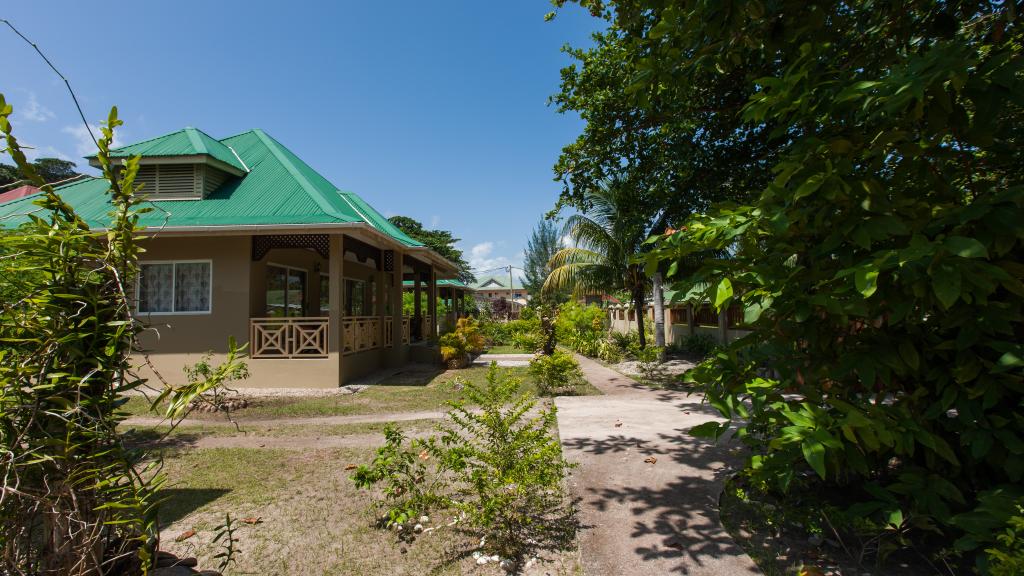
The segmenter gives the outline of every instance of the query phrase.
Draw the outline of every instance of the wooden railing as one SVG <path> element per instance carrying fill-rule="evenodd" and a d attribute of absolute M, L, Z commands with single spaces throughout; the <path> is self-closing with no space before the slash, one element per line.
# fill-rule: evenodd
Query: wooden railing
<path fill-rule="evenodd" d="M 429 315 L 422 316 L 421 333 L 421 338 L 426 339 L 432 338 L 435 334 L 433 331 L 434 322 L 433 321 L 433 317 Z"/>
<path fill-rule="evenodd" d="M 360 317 L 345 317 L 342 321 L 342 354 L 350 354 L 375 349 L 381 346 L 380 318 L 375 316 L 362 316 Z"/>
<path fill-rule="evenodd" d="M 384 320 L 383 327 L 384 331 L 383 336 L 383 343 L 384 347 L 392 347 L 394 342 L 394 325 L 393 321 L 391 317 L 386 317 Z"/>
<path fill-rule="evenodd" d="M 250 357 L 254 359 L 265 358 L 322 358 L 328 355 L 328 330 L 329 322 L 327 318 L 311 317 L 290 317 L 288 318 L 250 318 Z"/>
<path fill-rule="evenodd" d="M 402 320 L 402 343 L 406 345 L 410 344 L 411 338 L 411 318 L 408 316 L 404 316 Z"/>

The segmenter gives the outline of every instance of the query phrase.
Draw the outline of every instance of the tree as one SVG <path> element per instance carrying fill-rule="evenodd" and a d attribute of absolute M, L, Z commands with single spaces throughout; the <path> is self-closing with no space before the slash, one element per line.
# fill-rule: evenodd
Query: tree
<path fill-rule="evenodd" d="M 562 70 L 560 92 L 551 98 L 561 113 L 576 112 L 586 123 L 578 139 L 564 147 L 554 169 L 556 179 L 564 184 L 558 205 L 586 211 L 588 190 L 611 178 L 629 182 L 633 191 L 632 203 L 660 226 L 678 224 L 691 214 L 704 212 L 712 203 L 728 199 L 740 201 L 769 181 L 773 150 L 766 142 L 773 125 L 749 126 L 738 116 L 747 96 L 746 88 L 751 80 L 769 74 L 774 65 L 770 62 L 753 60 L 731 68 L 727 74 L 700 70 L 685 82 L 670 78 L 655 90 L 638 90 L 638 80 L 650 76 L 651 66 L 645 58 L 646 47 L 633 40 L 636 34 L 655 23 L 642 12 L 632 18 L 611 21 L 608 30 L 593 36 L 594 47 L 584 49 L 564 48 L 576 62 Z M 580 2 L 601 14 L 603 7 L 598 2 Z"/>
<path fill-rule="evenodd" d="M 469 284 L 475 282 L 475 277 L 469 264 L 464 260 L 462 250 L 456 249 L 455 244 L 461 240 L 454 237 L 450 231 L 425 229 L 420 222 L 412 218 L 404 216 L 392 216 L 389 221 L 409 236 L 425 245 L 455 264 L 459 270 L 459 279 L 463 282 Z"/>
<path fill-rule="evenodd" d="M 31 164 L 37 175 L 46 183 L 53 183 L 65 180 L 79 175 L 73 162 L 54 158 L 40 158 Z M 0 163 L 0 186 L 6 186 L 22 180 L 29 181 L 24 171 L 15 166 Z"/>
<path fill-rule="evenodd" d="M 607 11 L 601 1 L 580 2 L 611 19 L 624 34 L 637 71 L 630 93 L 657 98 L 699 90 L 704 78 L 734 78 L 740 104 L 732 118 L 738 133 L 760 131 L 769 169 L 732 162 L 736 181 L 751 187 L 749 201 L 716 204 L 661 240 L 651 256 L 651 265 L 669 265 L 669 279 L 680 289 L 702 293 L 720 309 L 738 300 L 752 333 L 709 359 L 691 375 L 713 405 L 727 417 L 742 420 L 739 436 L 753 448 L 745 475 L 774 490 L 837 495 L 857 514 L 904 531 L 938 528 L 964 552 L 986 546 L 1013 511 L 1024 475 L 1024 243 L 1024 78 L 1024 39 L 1013 2 L 903 3 L 804 1 L 718 3 L 623 0 Z M 693 431 L 718 437 L 728 426 L 711 423 Z M 728 253 L 729 258 L 706 258 L 693 270 L 694 254 Z M 698 118 L 682 107 L 673 122 L 691 123 Z M 649 114 L 655 103 L 637 103 Z"/>
<path fill-rule="evenodd" d="M 622 182 L 615 181 L 589 191 L 582 199 L 588 207 L 585 212 L 572 215 L 566 221 L 564 232 L 572 238 L 574 246 L 561 248 L 550 261 L 551 271 L 544 285 L 544 292 L 570 290 L 576 296 L 607 293 L 617 290 L 626 290 L 635 306 L 640 345 L 646 346 L 644 314 L 650 281 L 636 259 L 649 235 L 647 220 L 632 202 L 633 194 Z"/>
<path fill-rule="evenodd" d="M 541 297 L 543 285 L 551 270 L 550 261 L 560 248 L 561 241 L 558 228 L 552 220 L 542 219 L 535 227 L 528 242 L 524 255 L 524 286 L 533 299 L 537 299 Z"/>

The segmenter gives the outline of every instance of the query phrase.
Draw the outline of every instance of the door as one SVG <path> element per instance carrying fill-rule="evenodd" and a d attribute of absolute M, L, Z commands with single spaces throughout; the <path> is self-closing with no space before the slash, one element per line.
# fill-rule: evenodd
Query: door
<path fill-rule="evenodd" d="M 301 317 L 305 315 L 306 287 L 306 270 L 276 265 L 268 265 L 266 283 L 266 317 Z"/>

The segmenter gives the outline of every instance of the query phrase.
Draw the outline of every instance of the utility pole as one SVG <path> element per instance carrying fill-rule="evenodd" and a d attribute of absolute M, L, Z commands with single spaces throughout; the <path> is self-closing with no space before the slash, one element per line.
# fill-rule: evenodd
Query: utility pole
<path fill-rule="evenodd" d="M 512 320 L 512 314 L 515 303 L 514 296 L 514 288 L 512 272 L 512 267 L 510 264 L 507 268 L 508 270 L 510 282 L 509 287 L 509 296 L 510 304 L 508 314 L 508 320 Z"/>

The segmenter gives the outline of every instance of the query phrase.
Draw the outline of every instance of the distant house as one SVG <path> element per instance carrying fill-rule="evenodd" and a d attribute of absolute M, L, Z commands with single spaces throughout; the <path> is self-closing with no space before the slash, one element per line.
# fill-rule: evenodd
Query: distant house
<path fill-rule="evenodd" d="M 530 297 L 523 285 L 521 279 L 514 277 L 496 275 L 479 279 L 472 287 L 478 302 L 485 303 L 503 299 L 512 303 L 514 308 L 524 307 L 529 301 Z"/>
<path fill-rule="evenodd" d="M 137 317 L 154 330 L 144 333 L 141 342 L 158 371 L 173 381 L 182 380 L 182 366 L 195 362 L 207 351 L 224 354 L 230 336 L 248 344 L 250 379 L 243 385 L 263 387 L 338 387 L 373 370 L 436 357 L 436 347 L 426 345 L 437 336 L 436 301 L 439 280 L 457 276 L 456 266 L 398 229 L 357 195 L 342 191 L 270 135 L 258 129 L 218 140 L 195 128 L 189 128 L 117 149 L 111 154 L 118 159 L 141 156 L 137 181 L 145 185 L 143 192 L 157 209 L 141 215 L 140 223 L 148 227 L 134 301 Z M 57 191 L 93 229 L 103 229 L 109 222 L 110 203 L 105 179 L 86 178 L 58 187 Z M 0 205 L 3 226 L 17 225 L 35 207 L 30 196 Z M 405 281 L 411 281 L 417 296 L 413 315 L 402 315 L 402 294 Z"/>

